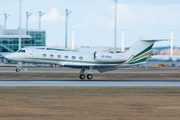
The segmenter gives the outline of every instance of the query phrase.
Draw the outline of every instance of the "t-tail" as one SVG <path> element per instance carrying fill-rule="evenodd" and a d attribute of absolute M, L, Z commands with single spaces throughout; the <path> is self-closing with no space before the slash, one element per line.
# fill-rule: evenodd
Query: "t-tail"
<path fill-rule="evenodd" d="M 154 42 L 161 41 L 165 41 L 169 39 L 142 39 L 140 38 L 125 54 L 125 55 L 127 59 L 124 64 L 129 65 L 137 64 L 141 64 L 145 63 L 152 48 L 154 44 Z"/>

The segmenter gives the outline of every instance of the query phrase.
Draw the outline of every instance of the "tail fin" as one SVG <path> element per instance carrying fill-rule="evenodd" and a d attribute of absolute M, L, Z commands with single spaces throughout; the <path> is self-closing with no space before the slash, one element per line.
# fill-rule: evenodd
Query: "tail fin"
<path fill-rule="evenodd" d="M 164 41 L 169 39 L 140 39 L 129 49 L 130 50 L 126 52 L 125 55 L 127 59 L 125 63 L 126 64 L 138 64 L 142 63 L 141 64 L 146 62 L 146 60 L 154 44 L 154 42 L 160 41 Z"/>

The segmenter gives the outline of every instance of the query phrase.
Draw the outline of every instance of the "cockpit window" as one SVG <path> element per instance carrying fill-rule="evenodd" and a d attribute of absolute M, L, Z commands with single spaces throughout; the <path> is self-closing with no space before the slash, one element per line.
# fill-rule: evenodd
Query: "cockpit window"
<path fill-rule="evenodd" d="M 17 53 L 19 53 L 23 50 L 18 50 Z"/>
<path fill-rule="evenodd" d="M 25 53 L 25 50 L 20 50 L 18 51 L 16 52 L 18 53 Z"/>

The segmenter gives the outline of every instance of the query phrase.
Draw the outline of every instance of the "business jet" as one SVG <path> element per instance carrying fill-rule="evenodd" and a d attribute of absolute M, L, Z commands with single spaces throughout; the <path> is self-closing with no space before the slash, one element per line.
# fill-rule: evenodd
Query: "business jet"
<path fill-rule="evenodd" d="M 140 38 L 127 52 L 123 53 L 113 54 L 114 53 L 101 52 L 95 51 L 91 53 L 76 52 L 70 51 L 62 51 L 52 50 L 40 49 L 24 48 L 16 52 L 5 56 L 5 58 L 9 59 L 10 60 L 16 61 L 19 63 L 16 69 L 16 72 L 19 72 L 21 66 L 23 62 L 35 63 L 52 64 L 60 65 L 66 67 L 81 69 L 79 77 L 81 79 L 85 79 L 85 77 L 84 73 L 87 68 L 89 70 L 89 74 L 87 75 L 87 79 L 92 79 L 93 77 L 92 73 L 94 69 L 98 70 L 100 73 L 115 70 L 120 67 L 126 67 L 135 65 L 144 64 L 154 44 L 155 43 L 153 42 L 165 40 L 163 39 L 142 39 Z"/>

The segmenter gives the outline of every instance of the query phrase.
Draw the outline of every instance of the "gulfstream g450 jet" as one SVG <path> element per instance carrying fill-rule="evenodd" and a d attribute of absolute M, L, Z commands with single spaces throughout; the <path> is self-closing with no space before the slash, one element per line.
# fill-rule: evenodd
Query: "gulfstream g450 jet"
<path fill-rule="evenodd" d="M 18 67 L 16 68 L 16 72 L 20 71 L 19 67 L 21 66 L 22 62 L 36 63 L 53 64 L 61 65 L 65 67 L 67 67 L 81 69 L 79 77 L 81 79 L 85 79 L 85 77 L 84 73 L 86 69 L 89 69 L 89 74 L 87 75 L 87 79 L 92 79 L 93 77 L 92 72 L 93 74 L 93 69 L 97 69 L 100 73 L 108 71 L 116 70 L 119 67 L 123 67 L 135 65 L 140 64 L 144 64 L 154 44 L 154 42 L 158 41 L 162 41 L 162 39 L 139 39 L 127 52 L 123 53 L 114 54 L 105 52 L 97 52 L 95 51 L 91 53 L 85 53 L 69 51 L 60 51 L 54 50 L 36 49 L 24 48 L 14 53 L 5 56 L 5 58 L 10 59 L 8 60 L 18 61 L 19 63 Z"/>

